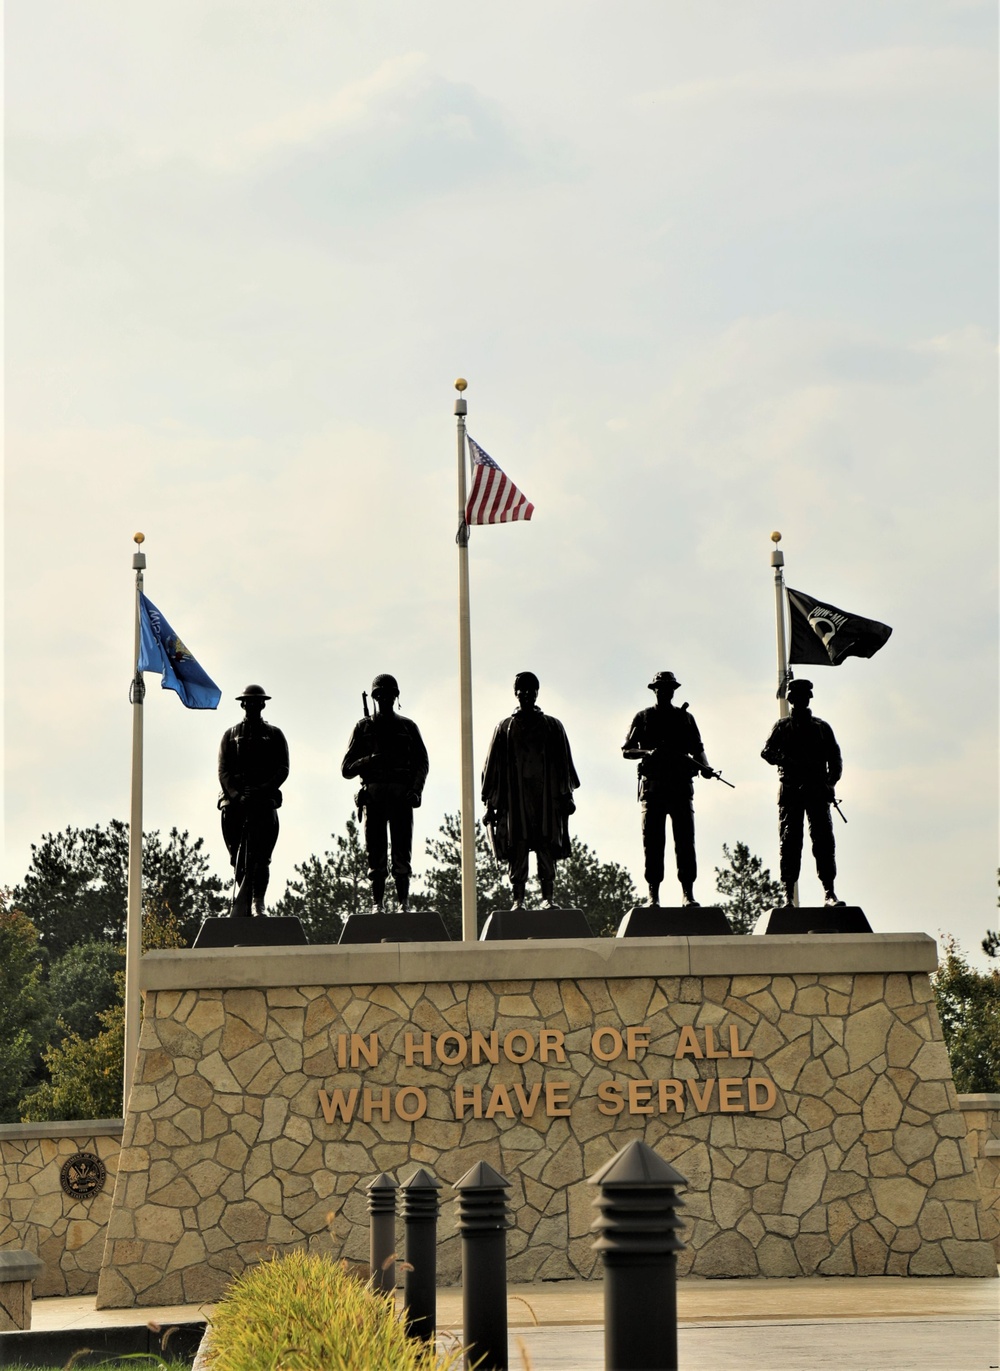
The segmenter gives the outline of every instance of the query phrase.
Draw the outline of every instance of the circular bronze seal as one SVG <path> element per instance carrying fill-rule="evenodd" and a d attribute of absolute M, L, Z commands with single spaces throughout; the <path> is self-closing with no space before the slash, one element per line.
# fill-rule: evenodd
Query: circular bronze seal
<path fill-rule="evenodd" d="M 62 1188 L 66 1194 L 76 1199 L 90 1199 L 100 1193 L 104 1186 L 107 1174 L 105 1165 L 96 1154 L 88 1152 L 79 1152 L 67 1160 L 61 1168 L 60 1177 Z"/>

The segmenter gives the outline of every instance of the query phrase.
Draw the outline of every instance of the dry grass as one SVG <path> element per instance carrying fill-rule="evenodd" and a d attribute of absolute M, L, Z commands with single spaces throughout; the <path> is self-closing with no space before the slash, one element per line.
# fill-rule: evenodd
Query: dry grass
<path fill-rule="evenodd" d="M 212 1371 L 453 1371 L 461 1365 L 461 1348 L 446 1353 L 407 1338 L 392 1301 L 353 1276 L 344 1265 L 317 1253 L 295 1252 L 264 1263 L 244 1273 L 229 1288 L 212 1315 L 208 1364 Z"/>

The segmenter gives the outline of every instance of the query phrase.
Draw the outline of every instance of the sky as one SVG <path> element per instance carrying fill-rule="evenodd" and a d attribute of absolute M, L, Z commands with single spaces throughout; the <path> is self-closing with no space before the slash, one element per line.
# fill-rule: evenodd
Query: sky
<path fill-rule="evenodd" d="M 997 725 L 997 91 L 995 6 L 975 0 L 724 0 L 466 4 L 297 0 L 7 0 L 6 13 L 5 883 L 20 881 L 41 834 L 129 815 L 134 531 L 145 533 L 146 591 L 224 692 L 218 711 L 191 711 L 146 677 L 144 826 L 204 836 L 215 872 L 229 873 L 216 810 L 218 738 L 241 714 L 233 696 L 259 681 L 292 752 L 269 896 L 344 829 L 355 786 L 340 777 L 340 759 L 375 673 L 393 672 L 432 761 L 415 832 L 415 873 L 444 813 L 460 808 L 454 379 L 467 377 L 468 429 L 537 507 L 532 522 L 472 530 L 470 557 L 476 775 L 520 669 L 540 676 L 540 707 L 564 721 L 582 782 L 572 832 L 642 882 L 636 779 L 619 746 L 656 670 L 675 671 L 714 764 L 737 788 L 696 781 L 700 900 L 710 902 L 723 843 L 745 842 L 777 872 L 776 775 L 759 757 L 777 710 L 771 531 L 781 531 L 788 585 L 894 628 L 877 657 L 804 670 L 844 752 L 838 892 L 882 932 L 953 933 L 971 955 L 996 917 Z M 801 899 L 822 898 L 806 846 Z"/>

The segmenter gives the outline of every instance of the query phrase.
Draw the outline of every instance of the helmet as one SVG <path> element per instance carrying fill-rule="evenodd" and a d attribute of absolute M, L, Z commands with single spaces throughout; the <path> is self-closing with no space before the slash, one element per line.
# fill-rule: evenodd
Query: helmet
<path fill-rule="evenodd" d="M 248 684 L 240 694 L 235 697 L 239 702 L 249 698 L 257 698 L 265 701 L 273 698 L 267 695 L 262 685 L 256 684 Z"/>
<path fill-rule="evenodd" d="M 661 671 L 656 673 L 647 688 L 654 690 L 661 687 L 668 687 L 677 688 L 681 685 L 672 671 Z"/>
<path fill-rule="evenodd" d="M 371 692 L 373 695 L 378 691 L 386 691 L 391 692 L 394 698 L 399 696 L 399 688 L 395 677 L 390 674 L 381 673 L 375 676 L 372 683 Z"/>
<path fill-rule="evenodd" d="M 534 689 L 537 692 L 540 688 L 540 684 L 537 676 L 532 671 L 524 671 L 517 674 L 515 678 L 514 687 L 515 692 L 519 689 L 522 684 Z"/>

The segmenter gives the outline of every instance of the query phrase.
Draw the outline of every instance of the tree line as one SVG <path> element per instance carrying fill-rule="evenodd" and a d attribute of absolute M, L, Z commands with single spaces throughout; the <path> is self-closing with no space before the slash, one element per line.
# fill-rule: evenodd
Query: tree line
<path fill-rule="evenodd" d="M 127 897 L 128 827 L 114 819 L 106 825 L 48 833 L 33 847 L 29 871 L 13 890 L 0 893 L 0 1121 L 111 1117 L 120 1114 L 123 1049 L 124 944 Z M 204 841 L 172 828 L 165 838 L 156 830 L 143 836 L 143 949 L 190 946 L 203 919 L 229 913 L 229 889 L 210 871 Z M 946 942 L 934 989 L 959 1091 L 1000 1090 L 1000 970 L 977 973 L 955 943 Z M 336 942 L 347 918 L 371 909 L 366 855 L 353 814 L 322 855 L 312 854 L 298 865 L 271 913 L 299 917 L 312 944 Z M 574 836 L 569 857 L 557 864 L 555 904 L 585 910 L 595 935 L 613 936 L 622 918 L 639 900 L 630 873 L 617 862 L 603 862 L 591 847 Z M 715 868 L 718 899 L 735 933 L 749 933 L 760 916 L 783 899 L 780 885 L 745 843 L 723 844 L 721 865 Z M 453 939 L 461 937 L 461 852 L 459 815 L 446 813 L 435 837 L 426 841 L 427 868 L 410 901 L 412 908 L 437 910 Z M 512 895 L 505 871 L 493 856 L 483 825 L 476 825 L 477 901 L 481 922 L 490 910 L 508 908 Z M 988 933 L 982 948 L 993 959 L 1000 953 L 1000 939 Z"/>

